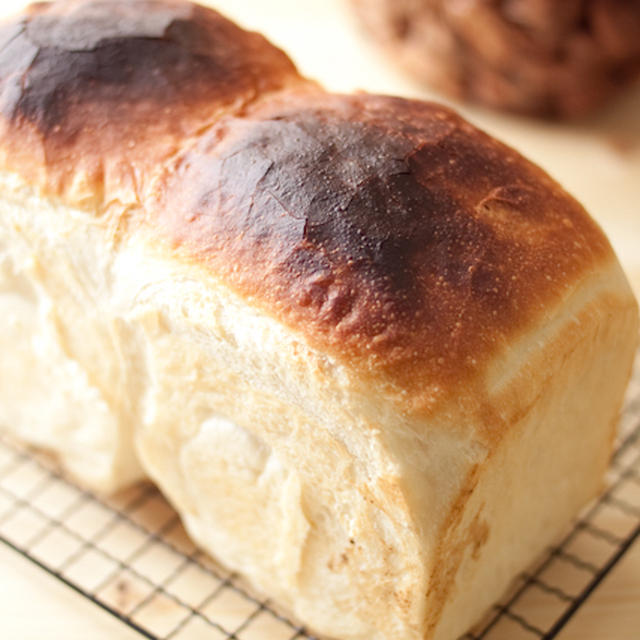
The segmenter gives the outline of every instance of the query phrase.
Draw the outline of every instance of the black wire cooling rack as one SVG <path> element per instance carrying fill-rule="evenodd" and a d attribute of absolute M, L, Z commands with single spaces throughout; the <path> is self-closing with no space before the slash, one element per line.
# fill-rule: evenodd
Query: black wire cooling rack
<path fill-rule="evenodd" d="M 254 598 L 236 575 L 228 573 L 195 548 L 186 535 L 177 516 L 155 488 L 144 484 L 105 500 L 69 484 L 48 458 L 0 437 L 0 541 L 145 636 L 157 640 L 278 640 L 313 639 L 305 630 L 279 613 L 269 602 Z M 608 476 L 607 490 L 578 518 L 570 532 L 513 585 L 511 590 L 466 640 L 513 640 L 552 639 L 556 635 L 640 535 L 640 365 L 632 381 L 621 421 L 618 444 Z"/>

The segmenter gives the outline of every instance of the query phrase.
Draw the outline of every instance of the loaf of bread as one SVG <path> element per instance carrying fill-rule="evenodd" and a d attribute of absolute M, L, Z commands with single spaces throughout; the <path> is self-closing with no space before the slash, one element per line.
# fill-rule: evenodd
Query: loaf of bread
<path fill-rule="evenodd" d="M 567 118 L 581 116 L 601 106 L 640 77 L 640 1 L 630 0 L 351 0 L 367 31 L 380 41 L 391 57 L 418 79 L 459 99 L 472 101 L 507 110 L 555 118 Z"/>
<path fill-rule="evenodd" d="M 540 169 L 441 106 L 389 97 L 332 95 L 299 76 L 290 60 L 258 34 L 247 33 L 209 9 L 173 0 L 71 0 L 34 5 L 0 30 L 0 421 L 18 437 L 53 451 L 80 482 L 106 492 L 148 474 L 175 505 L 195 540 L 318 633 L 344 640 L 451 640 L 465 631 L 601 487 L 638 332 L 636 303 L 607 240 L 578 203 Z"/>

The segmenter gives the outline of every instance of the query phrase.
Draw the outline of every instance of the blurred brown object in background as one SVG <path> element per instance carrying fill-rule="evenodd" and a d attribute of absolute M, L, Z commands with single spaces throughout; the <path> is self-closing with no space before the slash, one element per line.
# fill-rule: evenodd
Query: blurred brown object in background
<path fill-rule="evenodd" d="M 568 118 L 584 115 L 598 107 L 638 77 L 640 70 L 640 0 L 351 0 L 368 30 L 383 43 L 397 61 L 419 79 L 459 99 L 480 103 L 501 109 L 547 117 Z"/>

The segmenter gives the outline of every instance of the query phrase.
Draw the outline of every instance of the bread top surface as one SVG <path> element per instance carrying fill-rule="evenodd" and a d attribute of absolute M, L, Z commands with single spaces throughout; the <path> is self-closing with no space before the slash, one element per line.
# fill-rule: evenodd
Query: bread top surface
<path fill-rule="evenodd" d="M 322 347 L 371 372 L 377 371 L 404 390 L 451 388 L 478 372 L 512 336 L 530 327 L 598 263 L 612 255 L 607 240 L 582 208 L 540 169 L 440 105 L 369 95 L 344 96 L 319 93 L 279 96 L 238 118 L 227 117 L 167 167 L 145 209 L 164 237 L 213 270 L 242 295 L 255 300 Z"/>
<path fill-rule="evenodd" d="M 4 28 L 0 50 L 0 165 L 18 172 L 45 192 L 69 203 L 139 208 L 132 226 L 165 244 L 169 257 L 193 262 L 362 376 L 376 380 L 400 394 L 407 410 L 426 408 L 440 393 L 451 394 L 479 375 L 511 339 L 537 324 L 587 272 L 614 258 L 606 238 L 582 208 L 540 169 L 440 105 L 370 95 L 336 96 L 325 93 L 302 80 L 286 56 L 258 35 L 246 33 L 211 10 L 180 2 L 108 2 L 86 0 L 36 5 Z"/>
<path fill-rule="evenodd" d="M 301 78 L 289 58 L 260 35 L 244 31 L 218 13 L 192 3 L 170 0 L 74 0 L 30 5 L 23 14 L 4 24 L 0 32 L 0 130 L 2 137 L 3 164 L 27 174 L 34 181 L 43 181 L 50 192 L 89 206 L 112 197 L 104 190 L 119 190 L 118 200 L 136 200 L 145 176 L 226 109 L 237 109 L 266 93 Z"/>

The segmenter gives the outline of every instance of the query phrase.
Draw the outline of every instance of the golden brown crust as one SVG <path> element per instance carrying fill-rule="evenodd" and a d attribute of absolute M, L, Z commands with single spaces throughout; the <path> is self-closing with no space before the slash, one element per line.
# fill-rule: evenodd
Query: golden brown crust
<path fill-rule="evenodd" d="M 118 189 L 134 199 L 146 172 L 171 154 L 226 109 L 236 109 L 268 91 L 274 90 L 299 77 L 289 58 L 260 35 L 244 31 L 214 11 L 186 2 L 167 0 L 78 0 L 31 5 L 24 15 L 5 25 L 0 34 L 0 121 L 5 165 L 31 174 L 33 180 L 45 181 L 50 191 L 73 198 L 92 201 L 105 189 Z M 35 175 L 32 165 L 35 160 L 46 175 Z"/>
<path fill-rule="evenodd" d="M 363 375 L 371 375 L 403 395 L 405 408 L 426 406 L 443 388 L 451 392 L 472 379 L 513 337 L 530 326 L 598 262 L 612 255 L 607 241 L 582 208 L 541 170 L 440 105 L 374 96 L 334 96 L 305 85 L 286 56 L 257 35 L 244 32 L 211 10 L 180 2 L 143 0 L 139 2 L 83 0 L 38 5 L 4 30 L 0 50 L 0 165 L 20 172 L 28 181 L 68 202 L 144 206 L 138 219 L 153 236 L 172 244 L 171 256 L 183 256 L 212 270 L 221 281 Z M 255 98 L 279 90 L 266 101 Z"/>
<path fill-rule="evenodd" d="M 319 347 L 349 359 L 350 365 L 378 375 L 405 390 L 438 386 L 458 387 L 518 332 L 525 329 L 595 263 L 611 253 L 606 239 L 580 206 L 536 166 L 439 105 L 371 95 L 337 96 L 319 94 L 288 95 L 261 105 L 242 119 L 226 118 L 174 164 L 156 186 L 154 201 L 147 208 L 162 231 L 238 290 L 310 338 Z"/>

